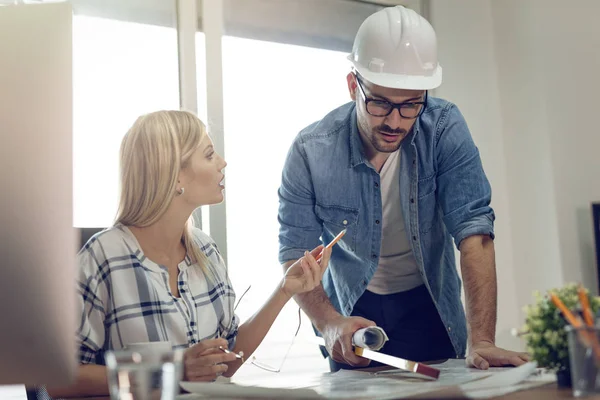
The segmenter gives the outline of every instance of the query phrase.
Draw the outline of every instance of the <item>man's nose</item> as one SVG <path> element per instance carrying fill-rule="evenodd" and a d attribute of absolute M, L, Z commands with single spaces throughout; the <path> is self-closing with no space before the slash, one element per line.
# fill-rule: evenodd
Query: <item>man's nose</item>
<path fill-rule="evenodd" d="M 400 126 L 403 120 L 403 118 L 400 114 L 400 112 L 398 108 L 396 108 L 392 110 L 392 111 L 386 118 L 385 123 L 390 127 L 393 129 L 397 129 L 401 127 Z"/>

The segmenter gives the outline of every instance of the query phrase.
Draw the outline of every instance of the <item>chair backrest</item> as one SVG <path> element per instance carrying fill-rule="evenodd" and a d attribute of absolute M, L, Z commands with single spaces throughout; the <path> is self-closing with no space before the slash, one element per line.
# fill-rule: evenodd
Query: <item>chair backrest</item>
<path fill-rule="evenodd" d="M 106 228 L 80 228 L 80 244 L 79 248 L 81 249 L 93 235 L 105 229 Z"/>

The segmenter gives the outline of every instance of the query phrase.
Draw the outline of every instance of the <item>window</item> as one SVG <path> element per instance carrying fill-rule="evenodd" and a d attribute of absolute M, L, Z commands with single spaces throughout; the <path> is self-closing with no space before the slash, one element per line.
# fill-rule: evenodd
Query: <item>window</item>
<path fill-rule="evenodd" d="M 74 113 L 74 226 L 79 227 L 105 227 L 113 224 L 116 213 L 118 193 L 118 156 L 121 139 L 139 115 L 161 109 L 179 109 L 179 100 L 177 31 L 172 28 L 77 15 L 73 19 L 73 61 Z"/>
<path fill-rule="evenodd" d="M 350 70 L 346 59 L 347 53 L 225 36 L 223 41 L 224 117 L 226 159 L 229 165 L 226 169 L 227 222 L 229 269 L 238 297 L 251 285 L 250 289 L 236 310 L 242 321 L 251 316 L 267 299 L 276 287 L 282 276 L 282 270 L 278 261 L 278 191 L 283 164 L 289 147 L 300 130 L 325 116 L 328 112 L 350 100 L 345 77 Z M 277 368 L 293 337 L 298 323 L 298 305 L 292 300 L 288 304 L 255 354 L 258 360 Z M 314 335 L 308 318 L 303 314 L 302 328 L 281 371 L 314 371 L 318 367 L 328 372 L 327 361 L 321 356 L 318 347 L 305 339 Z M 265 374 L 260 369 L 248 365 L 236 375 Z"/>
<path fill-rule="evenodd" d="M 251 285 L 237 311 L 243 321 L 257 311 L 276 287 L 282 276 L 277 256 L 278 250 L 277 194 L 284 160 L 290 144 L 300 130 L 349 100 L 345 76 L 350 71 L 345 52 L 341 52 L 226 36 L 223 40 L 224 111 L 227 189 L 228 262 L 234 287 L 239 297 Z M 74 220 L 76 227 L 104 227 L 112 224 L 116 211 L 118 192 L 118 151 L 123 135 L 139 115 L 160 109 L 179 109 L 177 33 L 174 28 L 77 15 L 74 19 Z M 262 362 L 278 367 L 295 333 L 298 321 L 297 306 L 292 300 L 282 312 L 255 355 Z M 304 314 L 301 330 L 282 370 L 295 372 L 329 368 L 316 346 L 305 339 L 314 335 L 308 319 Z M 196 66 L 198 86 L 198 116 L 210 125 L 206 112 L 206 70 L 204 33 L 196 35 Z M 270 374 L 248 364 L 237 375 L 245 376 Z"/>

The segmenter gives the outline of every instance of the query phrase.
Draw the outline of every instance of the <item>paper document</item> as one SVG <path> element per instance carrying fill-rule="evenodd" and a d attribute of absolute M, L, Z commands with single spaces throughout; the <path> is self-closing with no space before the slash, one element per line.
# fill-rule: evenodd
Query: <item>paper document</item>
<path fill-rule="evenodd" d="M 26 389 L 24 385 L 11 385 L 7 386 L 0 386 L 0 399 L 5 400 L 27 400 L 27 396 Z"/>
<path fill-rule="evenodd" d="M 543 376 L 532 362 L 517 368 L 491 368 L 487 370 L 480 370 L 466 367 L 464 359 L 454 359 L 433 366 L 441 371 L 438 381 L 428 380 L 417 374 L 396 369 L 385 371 L 367 371 L 343 370 L 333 373 L 320 373 L 300 375 L 283 373 L 275 375 L 269 374 L 262 379 L 236 380 L 234 375 L 230 384 L 182 382 L 181 386 L 186 390 L 195 394 L 177 398 L 181 400 L 210 398 L 215 399 L 253 398 L 272 399 L 336 399 L 353 400 L 376 399 L 381 400 L 406 398 L 435 392 L 436 397 L 463 395 L 468 398 L 484 399 L 551 383 L 554 376 L 549 374 Z"/>
<path fill-rule="evenodd" d="M 371 350 L 378 351 L 384 346 L 385 342 L 389 340 L 388 336 L 382 328 L 377 326 L 372 326 L 374 327 L 369 327 L 360 329 L 354 333 L 353 338 L 353 345 Z"/>
<path fill-rule="evenodd" d="M 247 398 L 270 399 L 323 399 L 323 397 L 317 394 L 314 390 L 308 389 L 277 388 L 250 386 L 231 384 L 224 383 L 224 384 L 204 382 L 181 382 L 180 385 L 183 389 L 191 393 L 200 394 L 209 398 Z"/>

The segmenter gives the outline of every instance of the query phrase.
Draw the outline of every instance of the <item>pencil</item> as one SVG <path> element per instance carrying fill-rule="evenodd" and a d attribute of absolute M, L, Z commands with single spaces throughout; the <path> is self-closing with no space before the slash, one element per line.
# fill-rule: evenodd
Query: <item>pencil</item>
<path fill-rule="evenodd" d="M 550 292 L 550 297 L 552 301 L 555 305 L 563 314 L 567 320 L 573 327 L 578 328 L 582 327 L 582 322 L 580 318 L 576 318 L 575 316 L 553 292 Z"/>
<path fill-rule="evenodd" d="M 588 327 L 594 327 L 594 319 L 591 312 L 589 301 L 589 299 L 582 285 L 580 283 L 578 290 L 579 299 L 582 307 L 582 311 L 584 319 Z"/>
<path fill-rule="evenodd" d="M 578 335 L 585 346 L 592 348 L 595 358 L 596 365 L 600 367 L 600 343 L 595 332 L 588 332 L 580 317 L 575 317 L 575 316 L 554 293 L 550 292 L 550 297 L 552 301 L 560 310 L 568 321 L 575 329 L 579 330 Z"/>
<path fill-rule="evenodd" d="M 325 247 L 316 258 L 316 260 L 317 262 L 321 260 L 323 253 L 323 251 L 325 248 L 328 249 L 332 248 L 345 234 L 347 230 L 348 229 L 344 229 L 327 245 Z"/>

